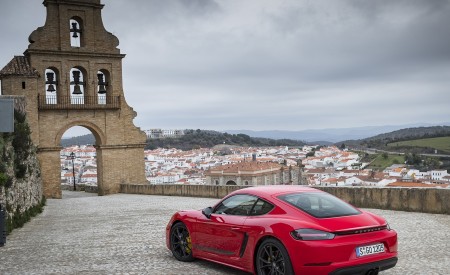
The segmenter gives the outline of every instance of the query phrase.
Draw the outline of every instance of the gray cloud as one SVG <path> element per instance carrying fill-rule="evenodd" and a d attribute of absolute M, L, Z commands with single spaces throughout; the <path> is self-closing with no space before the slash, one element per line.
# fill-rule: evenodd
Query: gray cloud
<path fill-rule="evenodd" d="M 254 130 L 273 129 L 298 130 L 312 128 L 334 128 L 372 125 L 449 122 L 450 112 L 450 27 L 450 2 L 422 0 L 354 0 L 336 1 L 314 0 L 245 0 L 169 0 L 138 0 L 130 1 L 104 0 L 103 20 L 105 27 L 119 38 L 121 51 L 127 55 L 123 64 L 125 94 L 128 102 L 138 113 L 135 123 L 143 129 L 157 128 L 250 129 Z M 16 54 L 23 52 L 27 46 L 26 40 L 30 32 L 44 23 L 46 9 L 39 3 L 20 0 L 2 2 L 0 23 L 16 22 L 1 32 L 3 45 L 0 60 L 4 65 Z M 31 14 L 24 20 L 16 20 L 18 14 L 24 12 Z"/>

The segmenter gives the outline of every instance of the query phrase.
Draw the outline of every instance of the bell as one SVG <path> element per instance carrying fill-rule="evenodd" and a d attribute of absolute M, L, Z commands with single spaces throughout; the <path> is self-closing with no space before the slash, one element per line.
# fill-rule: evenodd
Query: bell
<path fill-rule="evenodd" d="M 106 90 L 105 85 L 99 85 L 98 95 L 99 94 L 106 94 L 107 91 Z"/>
<path fill-rule="evenodd" d="M 78 32 L 81 30 L 77 29 L 77 23 L 73 22 L 75 23 L 72 23 L 72 28 L 71 30 L 73 33 L 72 37 L 74 38 L 78 38 Z"/>
<path fill-rule="evenodd" d="M 53 84 L 49 84 L 47 90 L 47 92 L 55 92 L 56 90 Z"/>
<path fill-rule="evenodd" d="M 47 91 L 50 92 L 55 92 L 56 90 L 53 84 L 56 84 L 56 81 L 54 81 L 54 73 L 52 72 L 47 72 L 46 75 L 47 79 L 46 84 L 49 84 L 47 88 Z"/>
<path fill-rule="evenodd" d="M 106 92 L 106 84 L 103 79 L 104 76 L 103 73 L 98 73 L 97 75 L 98 79 L 98 83 L 99 87 L 98 94 L 106 94 L 107 90 Z"/>
<path fill-rule="evenodd" d="M 82 93 L 80 87 L 80 85 L 76 84 L 74 87 L 74 92 L 73 90 L 72 94 L 77 95 L 83 94 Z"/>

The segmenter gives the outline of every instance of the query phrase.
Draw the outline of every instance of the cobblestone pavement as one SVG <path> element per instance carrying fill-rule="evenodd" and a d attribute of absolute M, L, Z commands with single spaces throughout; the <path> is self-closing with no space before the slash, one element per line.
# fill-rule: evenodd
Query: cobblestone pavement
<path fill-rule="evenodd" d="M 0 248 L 0 274 L 198 274 L 248 274 L 233 269 L 205 261 L 198 260 L 192 263 L 183 263 L 175 260 L 165 246 L 165 227 L 171 215 L 176 211 L 182 209 L 200 209 L 214 204 L 218 200 L 202 198 L 153 196 L 121 194 L 100 197 L 82 192 L 64 191 L 62 200 L 48 200 L 44 212 L 33 219 L 22 228 L 14 230 L 7 238 L 6 246 Z M 399 234 L 399 261 L 396 267 L 379 274 L 450 274 L 450 216 L 382 210 L 370 210 L 385 217 Z"/>

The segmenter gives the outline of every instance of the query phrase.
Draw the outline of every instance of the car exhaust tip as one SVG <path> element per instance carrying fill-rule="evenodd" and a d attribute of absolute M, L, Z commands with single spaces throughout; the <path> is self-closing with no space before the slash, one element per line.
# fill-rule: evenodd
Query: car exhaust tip
<path fill-rule="evenodd" d="M 375 269 L 371 269 L 366 272 L 366 275 L 378 275 L 379 271 L 379 268 L 373 268 Z"/>

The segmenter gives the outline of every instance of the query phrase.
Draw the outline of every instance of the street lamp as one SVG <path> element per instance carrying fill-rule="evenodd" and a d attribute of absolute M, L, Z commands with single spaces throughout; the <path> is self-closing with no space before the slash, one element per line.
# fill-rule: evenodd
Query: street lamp
<path fill-rule="evenodd" d="M 72 165 L 73 179 L 74 190 L 72 191 L 76 191 L 75 177 L 74 164 L 75 155 L 74 152 L 71 152 L 70 157 L 72 161 Z"/>

